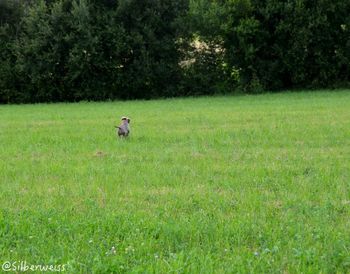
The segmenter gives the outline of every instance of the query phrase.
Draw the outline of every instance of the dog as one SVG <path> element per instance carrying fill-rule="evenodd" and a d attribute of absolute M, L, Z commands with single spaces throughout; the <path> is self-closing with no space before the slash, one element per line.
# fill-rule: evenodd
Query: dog
<path fill-rule="evenodd" d="M 126 117 L 122 117 L 121 120 L 122 121 L 120 125 L 121 126 L 116 126 L 117 132 L 118 137 L 128 137 L 130 132 L 129 123 L 130 125 L 130 118 Z"/>

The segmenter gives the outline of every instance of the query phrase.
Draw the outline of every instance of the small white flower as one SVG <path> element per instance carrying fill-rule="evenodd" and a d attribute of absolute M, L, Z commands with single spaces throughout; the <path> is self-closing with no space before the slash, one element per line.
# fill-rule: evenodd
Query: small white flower
<path fill-rule="evenodd" d="M 112 254 L 116 254 L 116 250 L 114 246 L 112 246 L 110 251 L 109 251 L 104 254 L 108 255 Z"/>
<path fill-rule="evenodd" d="M 125 253 L 133 252 L 136 250 L 131 246 L 127 246 L 129 247 L 125 248 Z"/>

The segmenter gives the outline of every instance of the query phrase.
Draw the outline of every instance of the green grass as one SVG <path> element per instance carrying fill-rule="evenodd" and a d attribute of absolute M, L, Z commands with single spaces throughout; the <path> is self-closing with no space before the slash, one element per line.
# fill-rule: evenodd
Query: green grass
<path fill-rule="evenodd" d="M 31 264 L 66 264 L 68 273 L 305 273 L 350 273 L 350 90 L 335 91 L 307 92 L 248 96 L 201 98 L 124 102 L 0 106 L 0 263 L 7 261 L 26 261 Z M 128 140 L 116 140 L 114 128 L 123 114 L 131 117 L 132 135 Z"/>

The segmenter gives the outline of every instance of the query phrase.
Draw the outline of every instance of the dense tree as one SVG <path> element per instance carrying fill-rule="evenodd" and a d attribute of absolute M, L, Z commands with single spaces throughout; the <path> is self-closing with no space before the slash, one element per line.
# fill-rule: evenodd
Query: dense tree
<path fill-rule="evenodd" d="M 16 64 L 15 47 L 14 47 L 16 40 L 20 34 L 21 30 L 20 24 L 23 13 L 23 6 L 19 1 L 11 0 L 0 0 L 0 102 L 6 102 L 4 103 L 21 101 L 18 91 L 19 90 L 17 74 L 14 68 Z"/>
<path fill-rule="evenodd" d="M 242 89 L 253 91 L 260 91 L 266 89 L 280 89 L 300 87 L 330 87 L 342 83 L 348 83 L 350 78 L 349 64 L 350 42 L 349 22 L 350 2 L 339 0 L 335 1 L 325 0 L 312 1 L 308 0 L 282 1 L 273 0 L 236 0 L 232 1 L 210 1 L 216 17 L 223 20 L 217 22 L 216 35 L 223 38 L 225 51 L 225 61 L 230 68 L 239 70 L 239 82 Z M 219 11 L 222 15 L 218 17 L 217 5 L 221 7 Z M 214 31 L 209 31 L 209 37 L 213 36 Z M 208 37 L 208 30 L 204 35 Z"/>
<path fill-rule="evenodd" d="M 0 0 L 0 102 L 37 102 L 147 98 L 200 94 L 209 94 L 239 90 L 247 92 L 258 92 L 303 87 L 310 88 L 350 85 L 350 2 L 345 0 L 294 0 L 290 1 L 272 0 L 148 0 Z"/>
<path fill-rule="evenodd" d="M 181 35 L 178 31 L 179 18 L 187 12 L 187 1 L 155 0 L 136 1 L 138 0 L 102 1 L 73 0 L 51 1 L 37 0 L 25 9 L 25 13 L 21 20 L 21 30 L 18 36 L 3 39 L 14 47 L 15 66 L 6 66 L 11 72 L 2 77 L 8 81 L 1 83 L 3 90 L 2 102 L 14 101 L 10 99 L 5 100 L 5 95 L 12 94 L 17 90 L 22 94 L 20 101 L 29 102 L 56 101 L 95 100 L 122 98 L 150 98 L 162 96 L 176 96 L 178 83 L 181 79 L 180 54 L 178 50 L 177 41 Z M 19 87 L 8 86 L 7 82 L 13 82 L 21 83 Z M 11 75 L 18 75 L 19 81 L 12 81 Z M 11 59 L 4 55 L 2 59 L 3 64 Z M 2 43 L 2 47 L 7 46 Z"/>

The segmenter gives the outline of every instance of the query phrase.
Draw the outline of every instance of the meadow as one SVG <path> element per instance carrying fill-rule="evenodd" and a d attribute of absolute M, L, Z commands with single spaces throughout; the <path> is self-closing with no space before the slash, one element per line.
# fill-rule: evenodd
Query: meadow
<path fill-rule="evenodd" d="M 67 104 L 0 105 L 0 263 L 22 261 L 35 265 L 66 265 L 66 273 L 350 273 L 350 89 L 337 91 L 291 92 L 276 94 L 208 97 L 146 101 L 87 102 Z M 131 137 L 126 140 L 116 139 L 114 127 L 123 115 L 131 117 Z"/>

